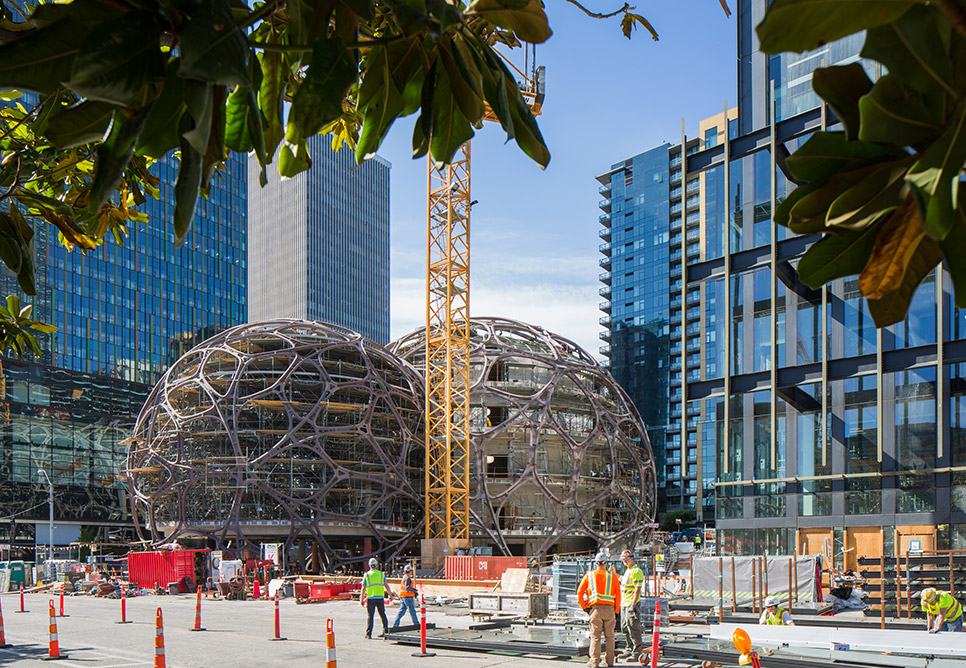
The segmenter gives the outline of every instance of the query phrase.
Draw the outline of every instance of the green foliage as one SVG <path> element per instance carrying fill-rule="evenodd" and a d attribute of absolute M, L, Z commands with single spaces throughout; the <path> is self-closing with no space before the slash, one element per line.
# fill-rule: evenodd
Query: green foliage
<path fill-rule="evenodd" d="M 278 153 L 278 173 L 291 177 L 311 167 L 307 137 L 332 131 L 334 149 L 348 143 L 360 162 L 375 154 L 396 118 L 418 113 L 413 156 L 431 154 L 436 163 L 446 163 L 484 121 L 495 119 L 528 156 L 544 168 L 551 158 L 527 100 L 495 47 L 519 48 L 522 42 L 542 43 L 552 36 L 542 0 L 475 0 L 470 3 L 437 0 L 258 0 L 250 4 L 229 0 L 74 0 L 40 4 L 15 23 L 7 4 L 0 1 L 0 101 L 0 201 L 10 200 L 10 213 L 0 213 L 0 260 L 15 273 L 25 294 L 34 294 L 31 234 L 20 213 L 42 218 L 57 228 L 62 244 L 86 253 L 99 247 L 108 232 L 122 244 L 128 224 L 146 222 L 146 215 L 136 210 L 148 196 L 159 197 L 158 180 L 149 173 L 152 162 L 176 150 L 180 160 L 171 222 L 177 244 L 183 243 L 189 232 L 197 203 L 232 152 L 254 152 L 261 166 L 261 184 L 267 183 L 266 168 Z M 623 33 L 640 24 L 657 36 L 650 24 L 627 5 L 605 16 L 578 5 L 592 17 L 623 16 Z M 17 102 L 21 89 L 37 92 L 42 101 L 29 111 Z M 12 334 L 0 343 L 18 350 L 32 348 L 29 338 Z M 0 316 L 15 331 L 15 315 Z"/>
<path fill-rule="evenodd" d="M 886 74 L 873 84 L 860 64 L 817 69 L 813 76 L 814 88 L 841 120 L 844 132 L 817 132 L 787 160 L 789 171 L 800 184 L 776 210 L 775 222 L 801 233 L 822 233 L 824 238 L 810 247 L 797 267 L 803 283 L 816 288 L 836 278 L 859 274 L 859 287 L 879 328 L 903 320 L 920 281 L 945 258 L 952 276 L 957 307 L 966 307 L 966 202 L 959 199 L 960 180 L 966 160 L 966 33 L 966 8 L 959 2 L 947 3 L 945 10 L 933 2 L 856 0 L 831 4 L 818 0 L 774 0 L 757 30 L 764 49 L 771 53 L 813 49 L 833 39 L 867 30 L 862 57 L 881 63 Z M 955 26 L 947 12 L 960 13 Z"/>
<path fill-rule="evenodd" d="M 659 523 L 659 529 L 662 531 L 672 532 L 686 527 L 694 523 L 696 519 L 696 513 L 692 510 L 679 510 L 664 513 L 660 518 Z M 675 520 L 681 519 L 681 523 L 679 526 Z"/>

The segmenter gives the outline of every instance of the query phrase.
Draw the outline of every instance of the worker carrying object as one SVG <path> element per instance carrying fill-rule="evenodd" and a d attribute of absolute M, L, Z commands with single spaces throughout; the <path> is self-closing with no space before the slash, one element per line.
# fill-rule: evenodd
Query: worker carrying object
<path fill-rule="evenodd" d="M 759 620 L 759 624 L 764 625 L 784 625 L 795 626 L 795 623 L 788 611 L 780 607 L 778 598 L 771 596 L 767 596 L 764 602 L 764 609 Z"/>
<path fill-rule="evenodd" d="M 638 663 L 644 648 L 642 633 L 642 614 L 641 595 L 644 579 L 643 571 L 636 563 L 630 550 L 623 550 L 621 558 L 625 566 L 625 570 L 621 578 L 621 630 L 627 641 L 626 651 L 618 658 L 630 660 L 634 663 Z"/>
<path fill-rule="evenodd" d="M 612 570 L 608 571 L 605 566 L 607 559 L 606 554 L 598 553 L 595 558 L 595 568 L 585 574 L 577 590 L 577 597 L 579 605 L 590 614 L 590 632 L 591 638 L 589 667 L 595 668 L 599 666 L 601 650 L 601 635 L 605 637 L 606 644 L 605 659 L 607 667 L 615 664 L 615 639 L 614 635 L 616 619 L 620 604 L 620 586 L 618 578 Z"/>
<path fill-rule="evenodd" d="M 369 569 L 364 575 L 362 582 L 362 594 L 361 603 L 367 607 L 367 625 L 365 637 L 370 640 L 373 624 L 374 612 L 378 610 L 382 623 L 384 636 L 388 629 L 388 622 L 385 610 L 384 598 L 387 592 L 391 597 L 393 593 L 388 584 L 385 573 L 377 569 L 378 560 L 374 557 L 369 559 Z"/>
<path fill-rule="evenodd" d="M 415 603 L 416 601 L 417 592 L 413 578 L 413 569 L 410 564 L 406 564 L 404 568 L 404 572 L 401 592 L 399 593 L 401 606 L 393 623 L 393 628 L 397 627 L 402 619 L 407 609 L 411 616 L 414 626 L 419 626 L 419 620 L 417 616 Z"/>
<path fill-rule="evenodd" d="M 934 588 L 930 587 L 923 590 L 921 594 L 921 608 L 927 615 L 927 629 L 929 633 L 935 633 L 943 631 L 963 632 L 963 612 L 962 605 L 954 596 L 947 592 L 939 592 Z"/>

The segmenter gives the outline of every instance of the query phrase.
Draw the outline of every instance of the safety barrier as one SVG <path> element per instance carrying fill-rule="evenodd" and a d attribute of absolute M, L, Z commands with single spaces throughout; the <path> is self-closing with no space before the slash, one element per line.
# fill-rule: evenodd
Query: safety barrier
<path fill-rule="evenodd" d="M 280 635 L 280 615 L 278 594 L 276 593 L 274 600 L 274 637 L 269 640 L 275 641 L 287 640 Z"/>
<path fill-rule="evenodd" d="M 435 656 L 435 653 L 431 653 L 427 652 L 426 615 L 425 599 L 421 594 L 420 599 L 420 652 L 411 654 L 415 657 L 428 657 Z"/>
<path fill-rule="evenodd" d="M 20 609 L 14 613 L 24 613 L 29 612 L 25 610 L 24 590 L 24 586 L 22 583 L 20 586 Z"/>
<path fill-rule="evenodd" d="M 325 668 L 337 668 L 335 638 L 332 619 L 327 619 L 326 630 L 326 661 Z"/>
<path fill-rule="evenodd" d="M 56 616 L 63 617 L 69 617 L 65 614 L 64 599 L 64 594 L 65 593 L 61 592 L 59 598 L 59 614 Z"/>
<path fill-rule="evenodd" d="M 121 587 L 120 606 L 121 617 L 120 621 L 114 623 L 116 624 L 124 624 L 133 623 L 126 619 L 126 602 L 127 592 L 126 588 L 123 584 Z"/>
<path fill-rule="evenodd" d="M 54 602 L 51 598 L 49 601 L 49 649 L 48 656 L 43 660 L 57 660 L 67 658 L 67 655 L 62 655 L 60 652 L 56 620 L 57 616 L 54 606 Z"/>
<path fill-rule="evenodd" d="M 164 640 L 163 633 L 163 621 L 162 610 L 158 606 L 156 614 L 156 624 L 155 653 L 154 668 L 166 668 Z"/>
<path fill-rule="evenodd" d="M 195 617 L 194 626 L 189 630 L 195 632 L 207 630 L 202 627 L 201 616 L 201 603 L 202 587 L 198 585 L 197 590 L 196 598 Z"/>
<path fill-rule="evenodd" d="M 661 602 L 659 598 L 655 603 L 655 609 L 653 625 L 653 636 L 650 657 L 651 668 L 657 668 L 657 663 L 660 652 L 660 636 L 661 614 Z M 643 664 L 644 660 L 642 655 L 641 663 Z"/>
<path fill-rule="evenodd" d="M 5 642 L 5 637 L 3 620 L 2 613 L 2 605 L 0 605 L 0 648 L 7 648 L 13 646 Z"/>

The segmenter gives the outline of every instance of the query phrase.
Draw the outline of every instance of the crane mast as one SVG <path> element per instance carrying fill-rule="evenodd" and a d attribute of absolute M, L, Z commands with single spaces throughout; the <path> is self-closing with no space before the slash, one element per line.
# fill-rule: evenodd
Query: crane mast
<path fill-rule="evenodd" d="M 467 547 L 469 542 L 470 454 L 469 394 L 470 212 L 471 148 L 468 140 L 457 152 L 451 164 L 440 167 L 428 158 L 427 258 L 425 381 L 426 385 L 425 436 L 425 538 L 458 541 Z M 535 66 L 535 46 L 529 44 L 523 71 L 506 61 L 521 78 L 519 87 L 533 114 L 540 115 L 544 94 L 545 68 Z M 488 107 L 483 120 L 498 121 Z"/>

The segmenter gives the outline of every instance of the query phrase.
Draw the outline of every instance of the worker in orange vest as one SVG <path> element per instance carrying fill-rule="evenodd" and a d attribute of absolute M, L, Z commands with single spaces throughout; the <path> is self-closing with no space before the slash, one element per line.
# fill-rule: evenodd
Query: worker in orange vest
<path fill-rule="evenodd" d="M 413 566 L 407 563 L 404 568 L 404 572 L 401 590 L 399 594 L 400 600 L 400 608 L 391 628 L 397 628 L 405 613 L 408 611 L 411 617 L 414 626 L 419 626 L 420 623 L 416 613 L 416 597 L 418 592 L 413 579 Z"/>
<path fill-rule="evenodd" d="M 601 634 L 605 637 L 606 645 L 605 658 L 606 666 L 613 666 L 615 662 L 615 626 L 620 604 L 620 582 L 613 570 L 607 571 L 606 566 L 607 556 L 602 552 L 595 556 L 595 569 L 586 573 L 577 590 L 577 596 L 580 606 L 590 614 L 590 631 L 591 637 L 589 667 L 595 668 L 599 666 L 601 650 Z"/>

